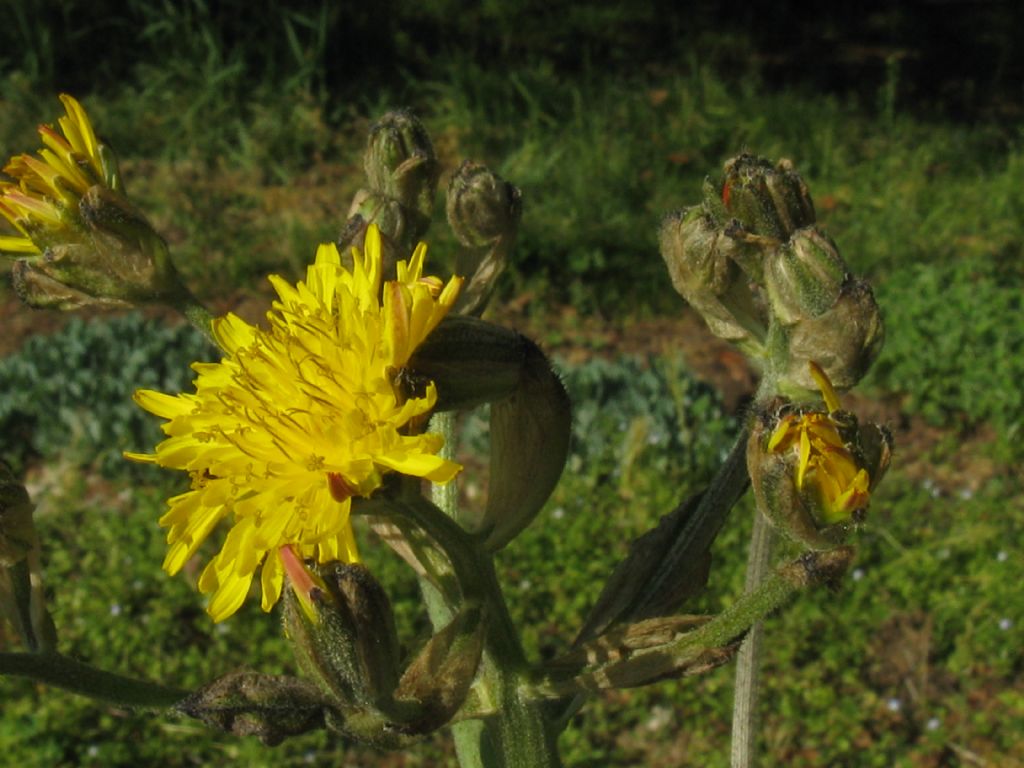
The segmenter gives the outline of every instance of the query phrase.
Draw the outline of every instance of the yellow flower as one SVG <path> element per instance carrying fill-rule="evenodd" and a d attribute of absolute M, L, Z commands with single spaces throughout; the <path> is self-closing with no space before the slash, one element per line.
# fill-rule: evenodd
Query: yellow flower
<path fill-rule="evenodd" d="M 20 236 L 0 236 L 0 251 L 20 253 L 40 253 L 43 248 L 57 241 L 51 235 L 55 230 L 67 237 L 67 231 L 79 225 L 78 203 L 89 188 L 98 184 L 116 188 L 116 172 L 106 167 L 97 138 L 86 113 L 79 103 L 69 95 L 63 93 L 60 97 L 67 114 L 58 120 L 60 132 L 47 125 L 39 126 L 39 132 L 44 146 L 35 157 L 25 154 L 13 157 L 3 170 L 18 183 L 0 182 L 0 213 L 20 232 Z"/>
<path fill-rule="evenodd" d="M 219 622 L 240 608 L 257 568 L 261 568 L 262 608 L 268 611 L 279 599 L 283 580 L 282 547 L 290 546 L 297 555 L 321 562 L 359 560 L 349 520 L 352 496 L 368 496 L 382 484 L 382 474 L 392 471 L 440 482 L 449 481 L 462 467 L 436 455 L 443 441 L 440 435 L 416 433 L 438 399 L 432 382 L 417 396 L 405 397 L 396 378 L 416 348 L 452 307 L 462 282 L 457 277 L 446 283 L 422 275 L 426 246 L 420 243 L 409 261 L 397 264 L 397 279 L 381 284 L 381 241 L 377 228 L 369 227 L 362 254 L 353 249 L 353 270 L 343 268 L 334 245 L 321 246 L 304 282 L 293 286 L 276 275 L 270 278 L 279 296 L 268 315 L 269 329 L 261 330 L 230 314 L 214 322 L 214 333 L 226 356 L 220 363 L 194 363 L 196 394 L 170 395 L 148 390 L 137 391 L 135 401 L 145 409 L 168 420 L 162 428 L 168 436 L 152 454 L 125 454 L 129 458 L 190 472 L 193 489 L 169 500 L 169 509 L 159 522 L 170 529 L 164 569 L 173 575 L 189 560 L 221 519 L 234 521 L 221 549 L 198 579 L 201 592 L 213 594 L 207 611 Z"/>
<path fill-rule="evenodd" d="M 841 412 L 839 400 L 826 374 L 816 363 L 810 362 L 811 373 L 821 390 L 828 412 L 789 413 L 782 418 L 768 440 L 767 449 L 769 453 L 795 456 L 796 462 L 794 482 L 798 492 L 811 491 L 815 502 L 812 506 L 820 523 L 828 525 L 850 519 L 854 512 L 866 508 L 870 497 L 871 478 L 840 433 L 840 424 L 838 417 Z"/>

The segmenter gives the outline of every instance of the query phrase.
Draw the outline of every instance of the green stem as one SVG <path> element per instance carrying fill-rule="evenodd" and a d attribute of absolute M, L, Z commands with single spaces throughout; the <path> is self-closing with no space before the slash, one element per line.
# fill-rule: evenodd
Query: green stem
<path fill-rule="evenodd" d="M 128 707 L 171 708 L 190 694 L 187 690 L 177 689 L 104 671 L 56 653 L 0 653 L 0 675 L 20 676 L 51 685 L 82 695 Z"/>
<path fill-rule="evenodd" d="M 737 659 L 734 692 L 731 761 L 732 768 L 755 768 L 757 764 L 756 744 L 757 730 L 757 707 L 763 622 L 758 620 L 753 625 L 742 643 Z M 762 582 L 769 567 L 772 539 L 772 530 L 766 518 L 761 513 L 755 513 L 749 553 L 745 588 L 746 592 L 754 591 Z"/>
<path fill-rule="evenodd" d="M 769 574 L 756 589 L 743 595 L 739 600 L 705 625 L 670 644 L 669 648 L 678 651 L 689 649 L 700 650 L 725 646 L 739 638 L 757 621 L 764 618 L 784 606 L 797 592 L 835 578 L 846 569 L 853 556 L 853 549 L 846 547 L 841 547 L 834 550 L 809 553 Z"/>
<path fill-rule="evenodd" d="M 829 583 L 845 571 L 853 557 L 853 548 L 841 547 L 833 550 L 808 553 L 769 574 L 756 589 L 746 593 L 721 613 L 697 629 L 687 632 L 675 640 L 634 651 L 629 659 L 649 677 L 663 675 L 699 660 L 706 653 L 730 647 L 747 632 L 753 624 L 784 606 L 797 592 L 822 583 Z M 596 691 L 618 686 L 605 673 L 606 669 L 622 664 L 622 659 L 610 654 L 607 659 L 597 662 L 570 677 L 549 673 L 535 680 L 532 692 L 534 696 L 557 699 L 587 691 Z"/>
<path fill-rule="evenodd" d="M 213 314 L 196 299 L 189 293 L 181 300 L 175 306 L 195 328 L 201 332 L 208 341 L 216 347 L 220 346 L 213 333 Z"/>
<path fill-rule="evenodd" d="M 438 505 L 432 509 L 416 508 L 430 504 L 425 500 L 411 500 L 408 513 L 447 554 L 463 593 L 462 600 L 479 600 L 486 611 L 488 626 L 479 684 L 498 707 L 498 712 L 486 721 L 468 720 L 452 725 L 459 765 L 464 768 L 553 768 L 560 765 L 555 742 L 558 734 L 544 716 L 539 704 L 524 699 L 522 681 L 528 676 L 529 667 L 497 578 L 492 557 L 454 521 L 458 519 L 457 489 L 450 483 L 445 487 L 434 487 L 433 496 Z M 436 630 L 449 622 L 453 612 L 449 599 L 428 582 L 422 582 L 423 592 L 431 620 Z M 436 414 L 433 425 L 445 438 L 444 455 L 451 459 L 455 446 L 454 413 Z"/>

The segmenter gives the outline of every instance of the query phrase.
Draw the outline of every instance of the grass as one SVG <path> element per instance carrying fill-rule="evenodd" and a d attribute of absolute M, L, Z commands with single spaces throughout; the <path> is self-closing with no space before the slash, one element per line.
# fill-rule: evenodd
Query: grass
<path fill-rule="evenodd" d="M 1023 732 L 1024 600 L 1021 595 L 1019 443 L 1024 152 L 1019 124 L 934 122 L 902 111 L 897 70 L 878 83 L 878 107 L 839 96 L 767 88 L 755 71 L 726 81 L 699 51 L 671 69 L 567 70 L 555 41 L 540 35 L 537 63 L 500 71 L 482 65 L 471 45 L 438 52 L 428 31 L 443 2 L 431 3 L 389 44 L 408 55 L 406 80 L 352 69 L 355 85 L 339 89 L 317 31 L 316 8 L 300 19 L 268 3 L 265 63 L 252 63 L 252 39 L 228 45 L 206 5 L 194 1 L 151 17 L 141 3 L 127 17 L 145 28 L 144 45 L 165 48 L 166 63 L 147 55 L 93 89 L 45 70 L 67 27 L 18 26 L 38 54 L 0 77 L 0 148 L 8 154 L 36 147 L 32 125 L 56 117 L 55 89 L 72 86 L 120 155 L 129 191 L 168 239 L 188 282 L 221 306 L 268 293 L 267 272 L 298 276 L 320 240 L 334 239 L 357 183 L 366 124 L 387 108 L 411 103 L 423 115 L 447 171 L 467 156 L 486 162 L 525 191 L 525 215 L 515 261 L 498 301 L 532 295 L 531 312 L 543 318 L 562 303 L 621 321 L 679 310 L 656 251 L 656 227 L 665 211 L 698 201 L 701 181 L 740 149 L 792 158 L 809 182 L 821 221 L 854 269 L 872 278 L 887 321 L 889 342 L 869 382 L 872 396 L 898 399 L 896 464 L 875 501 L 853 573 L 837 594 L 812 593 L 769 623 L 762 745 L 769 765 L 952 765 L 972 754 L 1000 766 L 1024 763 L 1016 733 Z M 711 397 L 689 380 L 677 359 L 646 367 L 617 359 L 566 375 L 578 396 L 579 449 L 555 496 L 535 524 L 500 557 L 502 575 L 531 653 L 542 656 L 560 651 L 626 546 L 681 496 L 705 482 L 732 427 Z M 169 579 L 158 570 L 165 549 L 155 525 L 169 481 L 92 477 L 80 442 L 63 451 L 57 422 L 38 451 L 47 461 L 32 477 L 63 647 L 97 664 L 192 686 L 243 663 L 278 672 L 292 667 L 278 625 L 251 606 L 221 629 L 206 621 L 188 577 Z M 121 711 L 16 681 L 5 681 L 0 749 L 25 766 L 229 763 L 244 765 L 430 765 L 452 760 L 443 735 L 404 756 L 377 756 L 318 733 L 268 751 L 251 740 L 223 738 L 189 722 Z M 569 765 L 726 765 L 732 668 L 703 676 L 600 697 L 579 714 L 561 741 Z M 741 506 L 718 542 L 705 608 L 723 606 L 741 585 L 751 509 Z M 385 553 L 367 547 L 372 566 L 393 593 L 403 638 L 410 645 L 426 631 L 411 577 Z M 452 40 L 478 39 L 516 57 L 518 17 L 493 11 L 459 19 Z M 455 245 L 445 226 L 436 224 L 428 239 L 441 262 Z M 598 53 L 610 44 L 590 29 L 585 48 Z M 100 420 L 115 430 L 135 430 L 119 415 Z M 675 443 L 647 442 L 663 429 Z"/>

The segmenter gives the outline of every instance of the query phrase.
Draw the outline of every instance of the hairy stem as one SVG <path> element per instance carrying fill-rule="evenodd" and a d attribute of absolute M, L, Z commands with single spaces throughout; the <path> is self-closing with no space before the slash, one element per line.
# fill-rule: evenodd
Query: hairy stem
<path fill-rule="evenodd" d="M 184 315 L 187 320 L 214 346 L 220 347 L 213 333 L 213 323 L 214 317 L 211 312 L 189 293 L 183 300 L 176 304 L 175 308 Z"/>
<path fill-rule="evenodd" d="M 699 627 L 663 643 L 635 650 L 626 657 L 619 653 L 597 657 L 582 670 L 570 675 L 549 673 L 535 680 L 531 691 L 534 696 L 557 699 L 585 692 L 617 687 L 615 679 L 609 679 L 609 670 L 621 669 L 625 661 L 642 670 L 648 678 L 653 679 L 676 671 L 714 651 L 730 647 L 744 636 L 754 624 L 787 604 L 798 592 L 823 583 L 831 583 L 845 571 L 853 557 L 853 548 L 840 547 L 833 550 L 808 553 L 768 574 L 756 589 L 746 593 L 721 613 Z"/>
<path fill-rule="evenodd" d="M 735 679 L 732 731 L 731 768 L 755 768 L 757 764 L 756 741 L 758 730 L 757 706 L 763 621 L 756 621 L 745 638 L 738 654 Z M 771 528 L 765 517 L 758 512 L 755 516 L 748 558 L 745 591 L 750 593 L 759 587 L 769 569 L 772 538 Z"/>
<path fill-rule="evenodd" d="M 457 487 L 452 482 L 443 487 L 434 486 L 433 497 L 443 515 L 429 514 L 430 510 L 410 510 L 411 516 L 442 548 L 449 558 L 465 599 L 480 600 L 486 611 L 488 629 L 479 683 L 498 708 L 496 715 L 486 721 L 468 720 L 452 725 L 459 765 L 463 768 L 553 768 L 561 765 L 555 743 L 557 733 L 544 716 L 538 703 L 524 699 L 521 681 L 528 671 L 528 665 L 495 572 L 493 558 L 454 522 L 459 519 Z M 431 620 L 436 630 L 451 620 L 452 610 L 446 598 L 429 582 L 420 580 Z M 444 457 L 452 458 L 455 446 L 454 413 L 436 414 L 433 426 L 445 436 Z"/>

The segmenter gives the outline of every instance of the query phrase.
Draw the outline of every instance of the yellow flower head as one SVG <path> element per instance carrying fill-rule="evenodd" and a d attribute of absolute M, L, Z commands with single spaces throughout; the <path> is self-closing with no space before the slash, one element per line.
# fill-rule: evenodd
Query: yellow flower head
<path fill-rule="evenodd" d="M 77 204 L 90 187 L 99 184 L 113 188 L 117 185 L 116 172 L 106 167 L 97 138 L 87 115 L 79 103 L 69 95 L 63 93 L 60 97 L 67 114 L 58 120 L 59 132 L 46 124 L 38 128 L 44 146 L 36 157 L 25 154 L 13 157 L 2 170 L 17 182 L 0 182 L 0 213 L 20 232 L 20 236 L 0 236 L 0 251 L 20 253 L 38 253 L 51 242 L 46 233 L 75 227 L 78 219 Z"/>
<path fill-rule="evenodd" d="M 814 507 L 821 524 L 828 525 L 850 519 L 854 512 L 865 508 L 869 503 L 871 479 L 867 470 L 863 468 L 840 431 L 842 424 L 839 400 L 826 374 L 816 363 L 810 362 L 811 372 L 821 391 L 828 413 L 818 411 L 789 413 L 782 418 L 768 440 L 767 449 L 769 453 L 795 456 L 796 461 L 794 482 L 798 492 L 811 491 L 815 502 Z"/>
<path fill-rule="evenodd" d="M 416 348 L 452 307 L 462 282 L 458 277 L 446 283 L 422 275 L 426 246 L 420 243 L 410 260 L 398 263 L 397 278 L 381 285 L 381 240 L 376 227 L 369 227 L 362 254 L 353 248 L 353 270 L 343 268 L 335 245 L 321 245 L 305 280 L 293 286 L 278 276 L 270 278 L 279 296 L 268 315 L 269 329 L 261 330 L 230 314 L 214 323 L 214 334 L 226 354 L 220 363 L 194 363 L 196 393 L 172 395 L 141 389 L 134 398 L 146 410 L 168 420 L 162 428 L 168 436 L 152 454 L 126 454 L 129 458 L 187 471 L 192 476 L 192 490 L 169 500 L 169 509 L 159 522 L 170 529 L 164 569 L 172 575 L 181 569 L 222 518 L 233 520 L 223 546 L 198 579 L 201 592 L 214 594 L 207 609 L 216 622 L 233 614 L 243 603 L 257 568 L 261 568 L 262 608 L 268 611 L 279 599 L 284 574 L 280 550 L 287 546 L 303 559 L 358 561 L 358 555 L 349 520 L 351 497 L 371 495 L 389 470 L 445 483 L 462 468 L 436 455 L 442 444 L 440 435 L 416 433 L 437 400 L 436 387 L 428 383 L 421 396 L 404 397 L 396 378 Z"/>

